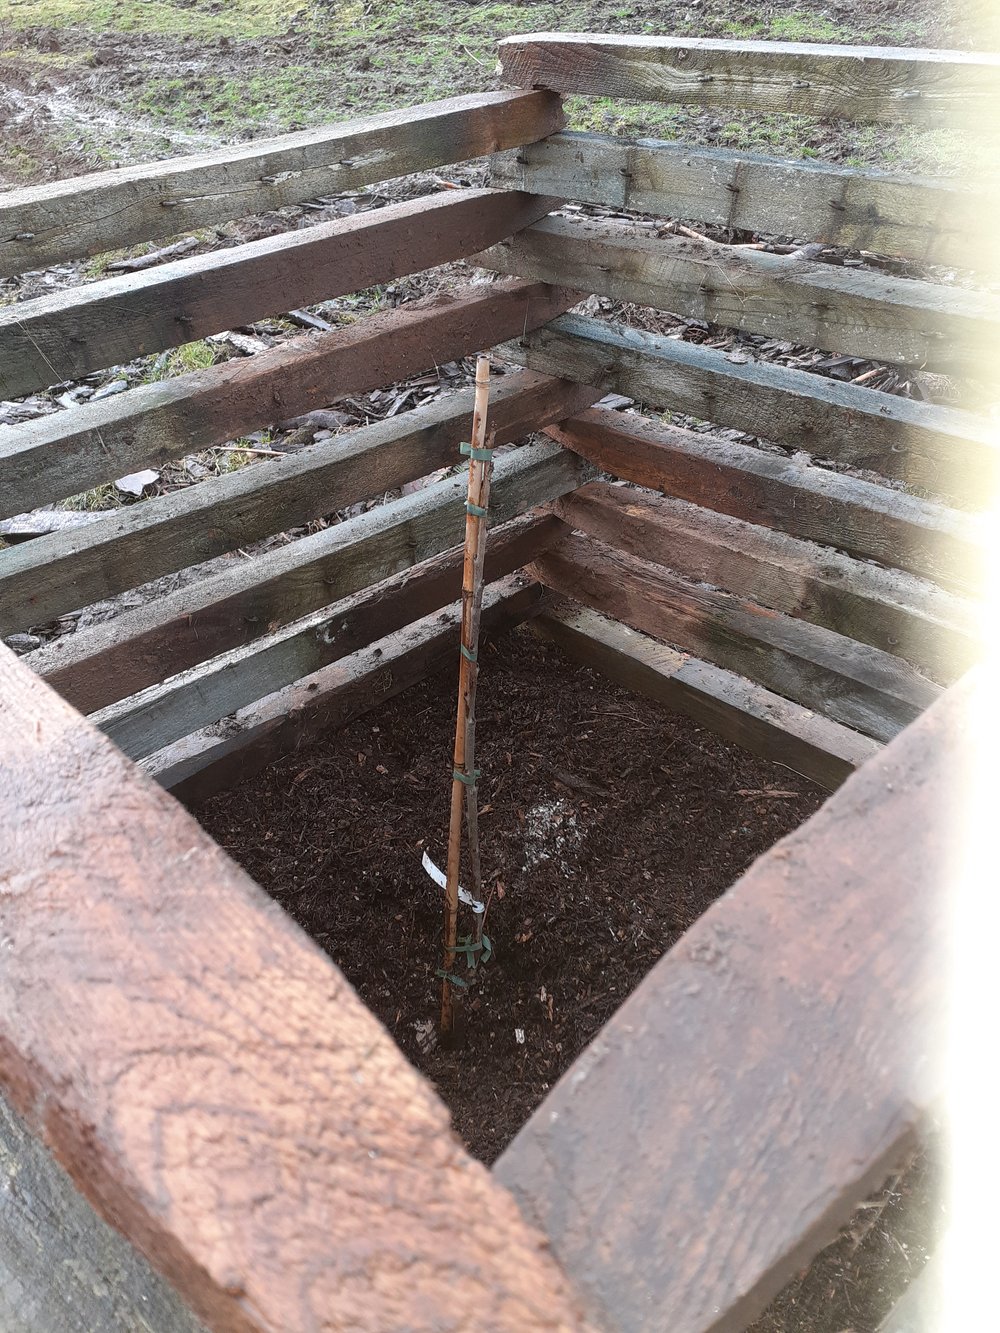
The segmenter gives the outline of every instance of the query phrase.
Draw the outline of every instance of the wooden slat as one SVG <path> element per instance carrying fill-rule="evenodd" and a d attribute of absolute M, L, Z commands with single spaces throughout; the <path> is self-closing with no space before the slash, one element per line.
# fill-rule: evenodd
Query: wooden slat
<path fill-rule="evenodd" d="M 573 527 L 640 558 L 665 565 L 689 579 L 701 581 L 905 659 L 936 681 L 951 683 L 982 654 L 981 610 L 977 605 L 904 572 L 866 564 L 825 548 L 648 492 L 594 482 L 557 503 L 557 511 Z"/>
<path fill-rule="evenodd" d="M 573 534 L 547 550 L 531 567 L 532 574 L 550 588 L 595 611 L 612 615 L 616 620 L 749 681 L 841 725 L 883 742 L 891 739 L 939 696 L 941 689 L 900 659 L 824 628 L 764 608 L 749 599 L 711 588 L 649 561 L 615 549 L 595 539 Z"/>
<path fill-rule="evenodd" d="M 958 409 L 916 402 L 765 362 L 741 363 L 714 349 L 579 316 L 563 316 L 542 329 L 502 346 L 503 355 L 539 371 L 566 376 L 606 391 L 619 391 L 641 400 L 796 447 L 814 455 L 895 477 L 973 508 L 983 508 L 1000 482 L 1000 450 L 996 425 L 981 417 Z"/>
<path fill-rule="evenodd" d="M 224 729 L 208 728 L 188 736 L 145 759 L 142 767 L 190 807 L 243 779 L 277 757 L 352 719 L 434 672 L 455 663 L 460 640 L 460 603 L 454 603 L 319 671 L 235 713 Z M 483 602 L 483 629 L 495 633 L 538 613 L 544 604 L 539 586 L 515 575 L 485 588 Z M 411 1309 L 403 1317 L 404 1326 L 413 1317 Z"/>
<path fill-rule="evenodd" d="M 953 121 L 957 117 L 989 116 L 997 105 L 1000 56 L 959 51 L 829 45 L 808 43 L 555 33 L 540 33 L 506 38 L 499 43 L 502 76 L 508 83 L 533 88 L 766 113 L 781 112 L 864 121 Z"/>
<path fill-rule="evenodd" d="M 521 336 L 569 308 L 579 296 L 542 284 L 503 282 L 419 300 L 330 332 L 296 338 L 249 358 L 240 358 L 13 427 L 0 427 L 0 516 L 18 514 L 83 491 L 148 466 L 155 466 L 336 401 L 339 397 L 364 393 L 475 351 L 505 337 Z"/>
<path fill-rule="evenodd" d="M 660 702 L 766 759 L 785 765 L 832 791 L 879 748 L 877 743 L 760 687 L 741 676 L 683 654 L 594 611 L 578 607 L 571 601 L 559 601 L 536 621 L 538 631 L 584 665 L 601 672 L 628 689 Z"/>
<path fill-rule="evenodd" d="M 448 1112 L 327 957 L 223 853 L 175 802 L 0 644 L 0 863 L 12 892 L 4 895 L 4 965 L 0 972 L 0 1085 L 31 1132 L 46 1144 L 90 1203 L 141 1251 L 213 1333 L 267 1333 L 293 1329 L 476 1326 L 486 1310 L 498 1330 L 581 1328 L 565 1282 L 512 1201 L 464 1151 L 450 1131 Z"/>
<path fill-rule="evenodd" d="M 381 494 L 442 467 L 461 462 L 457 446 L 468 433 L 474 395 L 471 388 L 276 460 L 258 464 L 144 503 L 110 512 L 100 523 L 40 538 L 0 554 L 0 634 L 13 632 L 243 546 L 265 536 Z M 493 397 L 491 419 L 501 442 L 517 440 L 535 428 L 571 412 L 581 392 L 577 386 L 522 372 L 498 379 Z"/>
<path fill-rule="evenodd" d="M 10 398 L 58 381 L 78 378 L 101 368 L 300 306 L 365 288 L 428 267 L 463 258 L 546 215 L 553 202 L 540 196 L 475 189 L 448 191 L 136 273 L 112 278 L 0 309 L 0 396 Z"/>
<path fill-rule="evenodd" d="M 917 178 L 812 161 L 796 162 L 656 140 L 625 141 L 616 137 L 567 131 L 498 155 L 492 162 L 492 180 L 505 186 L 662 217 L 680 218 L 722 227 L 909 257 L 925 263 L 995 270 L 1000 260 L 988 237 L 989 220 L 1000 212 L 996 189 L 970 182 Z"/>
<path fill-rule="evenodd" d="M 547 430 L 549 435 L 608 473 L 695 504 L 929 578 L 962 591 L 982 586 L 985 522 L 896 490 L 711 435 L 700 434 L 633 415 L 594 408 Z"/>
<path fill-rule="evenodd" d="M 976 375 L 987 371 L 1000 328 L 1000 298 L 993 294 L 815 262 L 705 240 L 651 236 L 649 230 L 611 222 L 550 217 L 497 244 L 475 261 L 497 271 L 565 285 L 696 319 L 840 353 Z"/>
<path fill-rule="evenodd" d="M 342 559 L 325 581 L 329 601 L 356 591 L 362 578 L 368 583 L 400 568 L 401 558 L 374 560 L 377 552 L 405 540 L 408 549 L 403 557 L 417 565 L 350 606 L 337 602 L 270 634 L 93 714 L 92 719 L 130 757 L 139 759 L 197 729 L 298 680 L 354 651 L 362 625 L 375 640 L 446 604 L 460 594 L 466 478 L 459 476 L 413 498 L 422 503 L 406 507 L 407 515 L 385 520 L 378 531 L 382 543 L 361 542 L 368 560 L 358 556 L 357 542 L 341 545 Z M 558 452 L 535 446 L 533 459 L 511 458 L 516 467 L 498 468 L 489 504 L 495 520 L 561 494 L 579 484 L 579 472 Z M 555 538 L 562 526 L 552 516 L 535 516 L 491 529 L 486 566 L 490 579 L 506 575 L 540 554 Z"/>
<path fill-rule="evenodd" d="M 82 711 L 89 712 L 162 681 L 167 677 L 329 604 L 336 597 L 404 568 L 434 551 L 437 516 L 426 517 L 428 547 L 411 521 L 425 512 L 425 501 L 415 497 L 397 505 L 383 507 L 238 564 L 107 622 L 59 639 L 31 656 L 31 664 Z M 517 427 L 517 435 L 526 432 L 538 407 L 555 417 L 573 410 L 566 386 L 553 381 L 545 399 L 528 394 L 529 424 Z M 535 483 L 529 479 L 526 492 L 514 472 L 511 477 L 511 500 L 526 499 Z M 499 425 L 503 404 L 497 394 L 493 403 Z"/>
<path fill-rule="evenodd" d="M 120 1235 L 97 1216 L 66 1175 L 0 1096 L 0 1327 L 7 1333 L 95 1333 L 99 1330 L 132 1330 L 155 1333 L 204 1333 L 203 1327 L 180 1303 L 176 1295 Z"/>
<path fill-rule="evenodd" d="M 668 1311 L 672 1333 L 712 1333 L 746 1328 L 792 1275 L 811 1259 L 912 1146 L 946 1092 L 945 1043 L 948 983 L 949 884 L 962 820 L 973 737 L 986 692 L 965 681 L 855 774 L 808 822 L 759 859 L 663 958 L 546 1098 L 494 1169 L 513 1190 L 526 1216 L 544 1229 L 560 1262 L 581 1291 L 595 1325 L 615 1332 L 650 1327 L 650 1312 Z M 622 1181 L 628 1181 L 628 1207 L 622 1207 Z"/>
<path fill-rule="evenodd" d="M 473 157 L 540 138 L 559 129 L 564 122 L 558 97 L 543 93 L 488 92 L 467 95 L 266 140 L 11 191 L 0 197 L 0 277 L 70 259 L 170 236 L 251 213 L 265 211 Z"/>

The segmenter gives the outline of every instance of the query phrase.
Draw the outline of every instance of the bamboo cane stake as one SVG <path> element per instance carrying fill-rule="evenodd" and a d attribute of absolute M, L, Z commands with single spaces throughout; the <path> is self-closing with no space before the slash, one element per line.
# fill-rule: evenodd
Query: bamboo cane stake
<path fill-rule="evenodd" d="M 475 755 L 475 698 L 478 673 L 477 654 L 481 614 L 486 532 L 486 520 L 493 460 L 484 455 L 489 397 L 489 359 L 482 355 L 478 358 L 467 495 L 463 574 L 460 663 L 446 881 L 444 927 L 444 953 L 441 1010 L 441 1033 L 451 1034 L 454 1024 L 454 998 L 452 984 L 448 978 L 454 967 L 456 955 L 463 795 L 466 799 L 469 813 L 470 849 L 473 853 L 473 897 L 478 897 L 477 888 L 480 881 Z M 482 930 L 481 916 L 477 923 L 477 939 Z"/>

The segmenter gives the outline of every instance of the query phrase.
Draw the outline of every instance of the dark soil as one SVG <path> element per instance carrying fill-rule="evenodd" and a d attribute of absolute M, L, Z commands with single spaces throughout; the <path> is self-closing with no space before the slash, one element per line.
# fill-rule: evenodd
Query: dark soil
<path fill-rule="evenodd" d="M 574 666 L 523 629 L 485 650 L 478 713 L 484 879 L 489 906 L 486 930 L 495 950 L 464 1002 L 465 1043 L 460 1055 L 427 1048 L 438 1008 L 443 895 L 420 867 L 424 849 L 438 865 L 445 865 L 455 704 L 454 671 L 427 681 L 312 748 L 293 754 L 198 811 L 207 830 L 322 945 L 450 1105 L 457 1129 L 476 1156 L 492 1163 L 561 1074 L 669 946 L 754 859 L 818 808 L 824 793 L 790 771 L 759 760 L 688 721 Z"/>
<path fill-rule="evenodd" d="M 523 629 L 485 648 L 479 707 L 483 855 L 494 958 L 480 968 L 463 1007 L 464 1047 L 454 1054 L 436 1046 L 442 895 L 420 868 L 423 851 L 445 864 L 456 673 L 445 672 L 210 801 L 197 812 L 206 829 L 323 946 L 450 1106 L 456 1128 L 476 1157 L 492 1163 L 564 1071 L 667 949 L 755 858 L 817 810 L 826 793 L 785 768 L 759 760 L 681 717 L 574 665 Z M 924 1261 L 932 1243 L 938 1177 L 922 1159 L 896 1175 L 753 1326 L 753 1333 L 864 1333 L 872 1332 Z"/>

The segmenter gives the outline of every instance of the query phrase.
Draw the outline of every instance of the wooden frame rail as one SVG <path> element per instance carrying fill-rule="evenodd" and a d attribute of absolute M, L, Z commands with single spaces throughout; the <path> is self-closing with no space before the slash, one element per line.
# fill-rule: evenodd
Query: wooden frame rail
<path fill-rule="evenodd" d="M 650 236 L 647 229 L 593 220 L 547 217 L 477 257 L 477 262 L 496 271 L 551 282 L 770 337 L 778 337 L 830 351 L 918 367 L 985 376 L 1000 332 L 1000 298 L 991 293 L 840 267 L 704 240 Z"/>
<path fill-rule="evenodd" d="M 827 1242 L 924 1129 L 945 1096 L 943 1016 L 947 1013 L 946 919 L 976 707 L 986 693 L 963 681 L 845 783 L 812 819 L 758 860 L 657 965 L 548 1096 L 494 1168 L 531 1222 L 542 1228 L 601 1329 L 627 1331 L 668 1322 L 679 1333 L 744 1329 L 790 1277 Z"/>
<path fill-rule="evenodd" d="M 662 217 L 675 217 L 725 228 L 795 238 L 808 237 L 833 245 L 913 258 L 919 262 L 995 271 L 998 264 L 996 248 L 987 244 L 989 220 L 1000 208 L 996 188 L 979 182 L 916 178 L 813 161 L 798 162 L 648 139 L 634 141 L 582 132 L 562 132 L 495 156 L 492 162 L 493 181 L 508 187 Z"/>
<path fill-rule="evenodd" d="M 1000 55 L 969 52 L 784 42 L 556 33 L 542 33 L 504 38 L 499 44 L 501 73 L 509 84 L 558 91 L 770 113 L 781 112 L 864 121 L 954 122 L 960 115 L 987 125 L 1000 97 Z"/>
<path fill-rule="evenodd" d="M 503 91 L 472 94 L 368 117 L 363 119 L 157 163 L 124 168 L 12 191 L 0 197 L 0 277 L 66 260 L 165 238 L 185 231 L 351 189 L 381 180 L 438 167 L 545 137 L 564 124 L 560 101 L 554 94 Z"/>
<path fill-rule="evenodd" d="M 480 1323 L 485 1309 L 497 1329 L 579 1330 L 584 1325 L 566 1283 L 504 1190 L 467 1156 L 449 1130 L 448 1113 L 331 963 L 173 801 L 0 644 L 0 862 L 12 891 L 4 896 L 5 965 L 0 973 L 0 1085 L 31 1133 L 44 1143 L 91 1205 L 140 1250 L 209 1329 L 245 1333 L 340 1326 L 379 1330 L 415 1324 Z"/>
<path fill-rule="evenodd" d="M 1000 440 L 995 424 L 967 410 L 913 401 L 767 362 L 735 361 L 715 349 L 576 315 L 566 315 L 500 349 L 506 357 L 540 372 L 572 378 L 602 390 L 622 392 L 640 400 L 800 449 L 812 455 L 899 479 L 971 508 L 983 507 L 1000 484 Z"/>

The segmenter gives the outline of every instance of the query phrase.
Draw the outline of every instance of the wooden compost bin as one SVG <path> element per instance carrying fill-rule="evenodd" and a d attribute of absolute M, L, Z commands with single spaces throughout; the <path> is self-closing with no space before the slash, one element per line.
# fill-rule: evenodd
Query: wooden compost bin
<path fill-rule="evenodd" d="M 495 628 L 527 619 L 579 659 L 836 791 L 815 817 L 752 867 L 653 970 L 487 1174 L 451 1136 L 446 1111 L 325 956 L 229 861 L 182 807 L 456 659 L 462 482 L 449 479 L 261 554 L 17 658 L 0 645 L 0 1214 L 0 1324 L 12 1330 L 614 1329 L 739 1330 L 836 1231 L 940 1101 L 934 1053 L 945 980 L 935 955 L 973 688 L 956 682 L 978 654 L 976 512 L 997 478 L 995 437 L 984 418 L 569 312 L 591 293 L 840 354 L 977 376 L 1000 310 L 987 292 L 848 267 L 558 210 L 565 200 L 834 245 L 944 265 L 966 264 L 989 203 L 954 184 L 663 143 L 564 133 L 560 95 L 582 93 L 884 121 L 995 114 L 996 56 L 755 43 L 538 35 L 501 43 L 504 80 L 525 90 L 472 96 L 220 151 L 0 195 L 0 275 L 10 275 L 494 152 L 494 188 L 451 190 L 0 308 L 0 398 L 13 399 L 117 363 L 463 257 L 507 276 L 4 430 L 0 439 L 0 520 L 492 346 L 523 368 L 496 380 L 490 416 L 500 444 L 546 433 L 498 460 L 484 622 Z M 8 636 L 456 464 L 473 407 L 470 389 L 274 460 L 0 551 L 0 634 Z M 593 406 L 610 391 L 794 448 L 789 454 Z"/>

